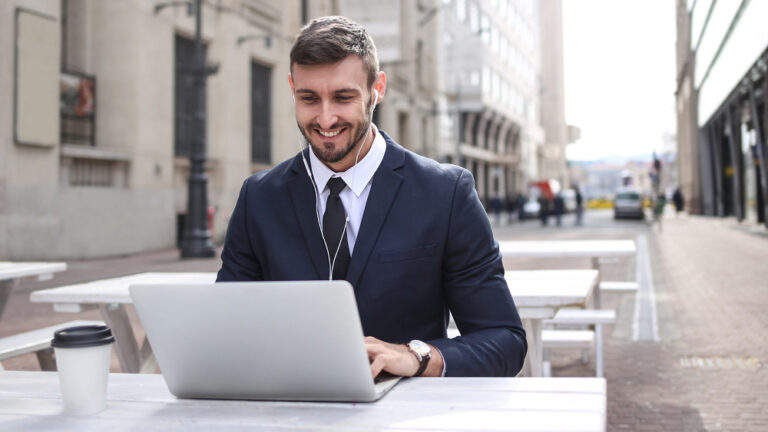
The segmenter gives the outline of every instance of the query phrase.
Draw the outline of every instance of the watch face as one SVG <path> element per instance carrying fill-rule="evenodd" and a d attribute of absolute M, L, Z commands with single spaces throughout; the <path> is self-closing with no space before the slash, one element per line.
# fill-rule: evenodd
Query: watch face
<path fill-rule="evenodd" d="M 410 348 L 412 349 L 420 355 L 423 356 L 427 356 L 430 352 L 430 347 L 425 343 L 419 340 L 412 340 L 409 344 Z"/>

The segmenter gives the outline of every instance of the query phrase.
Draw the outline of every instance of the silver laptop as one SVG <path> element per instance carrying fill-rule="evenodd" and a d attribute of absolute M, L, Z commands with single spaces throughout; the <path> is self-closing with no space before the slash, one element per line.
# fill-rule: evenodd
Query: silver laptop
<path fill-rule="evenodd" d="M 130 286 L 130 294 L 170 392 L 181 398 L 316 401 L 350 401 L 369 402 L 377 400 L 395 385 L 398 377 L 374 382 L 364 344 L 364 338 L 352 286 L 347 281 L 301 281 L 297 282 L 240 282 L 196 284 L 146 284 Z"/>

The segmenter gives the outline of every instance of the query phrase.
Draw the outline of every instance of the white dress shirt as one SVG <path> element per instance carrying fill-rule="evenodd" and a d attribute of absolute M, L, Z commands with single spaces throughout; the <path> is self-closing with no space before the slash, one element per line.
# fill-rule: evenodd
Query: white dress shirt
<path fill-rule="evenodd" d="M 340 194 L 342 203 L 349 220 L 346 230 L 350 254 L 351 257 L 359 230 L 371 187 L 372 178 L 383 159 L 386 149 L 386 142 L 376 127 L 372 124 L 375 136 L 371 148 L 365 156 L 345 172 L 336 173 L 319 160 L 312 150 L 310 153 L 310 162 L 313 175 L 319 191 L 320 198 L 317 203 L 317 207 L 321 225 L 330 191 L 326 184 L 331 177 L 341 177 L 348 186 Z"/>

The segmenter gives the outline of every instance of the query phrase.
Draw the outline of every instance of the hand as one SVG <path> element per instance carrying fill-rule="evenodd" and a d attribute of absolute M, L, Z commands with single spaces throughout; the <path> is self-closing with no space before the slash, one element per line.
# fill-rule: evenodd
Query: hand
<path fill-rule="evenodd" d="M 388 343 L 367 335 L 364 340 L 370 363 L 372 376 L 376 378 L 380 372 L 385 371 L 393 375 L 411 377 L 418 371 L 419 364 L 416 358 L 408 349 L 405 345 Z"/>

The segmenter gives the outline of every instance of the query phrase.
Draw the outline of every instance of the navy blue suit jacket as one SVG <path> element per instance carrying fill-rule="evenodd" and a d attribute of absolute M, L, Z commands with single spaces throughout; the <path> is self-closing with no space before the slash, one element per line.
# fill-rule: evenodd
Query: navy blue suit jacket
<path fill-rule="evenodd" d="M 364 333 L 388 342 L 399 343 L 418 338 L 437 347 L 445 358 L 446 376 L 515 376 L 521 369 L 527 348 L 525 333 L 505 280 L 501 257 L 486 215 L 476 193 L 472 176 L 464 168 L 435 162 L 404 149 L 383 132 L 387 145 L 384 158 L 375 174 L 347 273 L 347 279 L 354 288 Z M 249 177 L 243 185 L 228 227 L 218 281 L 282 280 L 322 280 L 330 273 L 315 210 L 315 193 L 301 159 L 298 155 L 271 169 Z M 455 339 L 445 338 L 449 309 L 463 335 Z"/>

